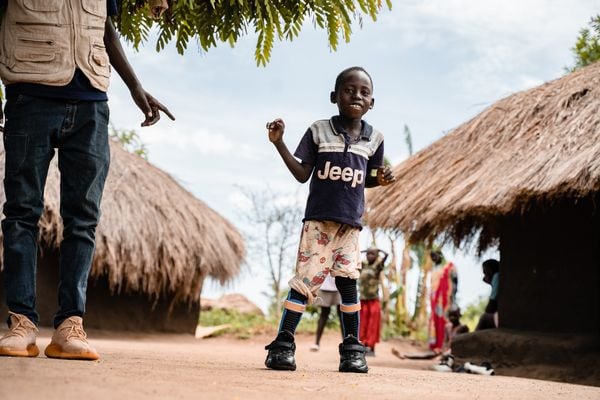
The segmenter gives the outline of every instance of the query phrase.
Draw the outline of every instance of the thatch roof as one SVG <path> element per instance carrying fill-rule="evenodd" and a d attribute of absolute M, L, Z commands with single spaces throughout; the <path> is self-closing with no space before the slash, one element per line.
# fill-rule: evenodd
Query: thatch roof
<path fill-rule="evenodd" d="M 106 275 L 113 291 L 141 291 L 152 297 L 168 296 L 178 300 L 199 301 L 199 291 L 205 277 L 210 276 L 224 283 L 238 274 L 245 252 L 243 240 L 239 232 L 226 220 L 183 188 L 170 176 L 138 156 L 128 153 L 119 144 L 111 142 L 111 165 L 103 196 L 101 221 L 96 232 L 96 254 L 91 273 L 92 278 Z M 40 238 L 44 247 L 57 249 L 62 236 L 62 224 L 59 213 L 59 175 L 55 158 L 51 166 L 46 187 L 44 213 L 40 222 Z M 0 151 L 0 173 L 4 175 L 4 152 L 3 147 Z M 0 200 L 4 203 L 4 191 L 0 188 Z"/>
<path fill-rule="evenodd" d="M 481 230 L 484 248 L 496 234 L 493 227 L 498 218 L 513 213 L 521 213 L 538 201 L 549 204 L 561 198 L 581 198 L 600 191 L 600 62 L 530 90 L 517 93 L 497 102 L 469 121 L 458 127 L 439 140 L 394 168 L 397 183 L 372 190 L 368 197 L 367 222 L 371 227 L 406 233 L 412 240 L 429 239 L 446 233 L 458 243 Z"/>

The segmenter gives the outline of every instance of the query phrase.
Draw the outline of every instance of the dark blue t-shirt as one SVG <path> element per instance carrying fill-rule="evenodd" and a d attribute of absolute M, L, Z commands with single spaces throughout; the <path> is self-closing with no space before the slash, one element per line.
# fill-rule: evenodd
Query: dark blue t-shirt
<path fill-rule="evenodd" d="M 6 98 L 13 98 L 21 94 L 32 96 L 76 100 L 99 101 L 107 101 L 107 93 L 93 87 L 89 80 L 81 70 L 76 69 L 74 76 L 70 83 L 65 86 L 52 86 L 40 84 L 24 83 L 19 83 L 11 84 L 6 86 Z M 107 0 L 107 16 L 113 16 L 118 13 L 117 0 Z M 0 0 L 0 8 L 6 7 L 9 0 Z"/>
<path fill-rule="evenodd" d="M 363 120 L 361 134 L 356 142 L 351 143 L 348 135 L 339 122 L 338 117 L 334 117 L 329 120 L 320 120 L 311 125 L 301 140 L 294 154 L 298 158 L 304 163 L 314 166 L 310 184 L 310 191 L 307 202 L 304 220 L 329 220 L 361 228 L 361 219 L 364 209 L 365 199 L 364 195 L 366 178 L 375 169 L 382 166 L 384 152 L 383 135 L 371 127 L 367 122 Z"/>

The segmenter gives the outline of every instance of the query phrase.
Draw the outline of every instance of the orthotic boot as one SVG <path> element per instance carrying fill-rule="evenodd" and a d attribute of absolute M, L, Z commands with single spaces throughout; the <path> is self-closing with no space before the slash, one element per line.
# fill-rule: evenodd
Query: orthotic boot
<path fill-rule="evenodd" d="M 365 346 L 355 337 L 349 334 L 339 346 L 340 359 L 339 372 L 368 373 L 368 366 L 365 358 L 366 350 Z"/>
<path fill-rule="evenodd" d="M 296 370 L 295 355 L 296 346 L 294 342 L 294 337 L 289 331 L 283 331 L 278 334 L 275 340 L 265 347 L 268 352 L 265 362 L 265 366 L 270 369 L 279 370 L 294 371 Z"/>

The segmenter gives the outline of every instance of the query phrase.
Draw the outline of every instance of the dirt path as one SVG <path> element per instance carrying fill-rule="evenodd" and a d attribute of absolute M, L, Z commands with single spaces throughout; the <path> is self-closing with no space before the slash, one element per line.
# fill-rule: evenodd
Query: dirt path
<path fill-rule="evenodd" d="M 35 359 L 0 358 L 0 400 L 25 399 L 83 399 L 88 400 L 103 399 L 262 399 L 396 399 L 408 400 L 471 399 L 515 399 L 542 400 L 555 399 L 600 400 L 600 388 L 573 385 L 508 377 L 488 377 L 463 374 L 448 374 L 426 371 L 429 362 L 401 361 L 390 355 L 390 344 L 381 344 L 377 357 L 369 359 L 371 370 L 368 375 L 342 374 L 337 372 L 337 337 L 334 333 L 326 336 L 320 352 L 314 353 L 307 351 L 313 337 L 303 336 L 298 337 L 297 363 L 299 367 L 296 372 L 266 371 L 263 366 L 265 352 L 263 347 L 269 338 L 261 337 L 245 341 L 226 338 L 196 340 L 188 336 L 145 336 L 123 335 L 112 337 L 100 332 L 92 332 L 93 343 L 102 355 L 100 362 L 83 362 L 52 360 L 41 356 Z M 49 341 L 50 331 L 43 331 L 38 343 L 42 350 Z"/>

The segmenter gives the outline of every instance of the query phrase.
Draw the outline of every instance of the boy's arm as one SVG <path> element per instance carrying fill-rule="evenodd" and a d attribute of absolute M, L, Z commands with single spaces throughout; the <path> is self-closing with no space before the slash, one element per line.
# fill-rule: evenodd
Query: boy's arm
<path fill-rule="evenodd" d="M 144 90 L 127 59 L 122 47 L 117 33 L 110 18 L 107 18 L 105 26 L 104 41 L 110 62 L 129 89 L 132 97 L 136 104 L 144 114 L 145 119 L 140 126 L 149 126 L 155 124 L 160 118 L 160 111 L 164 112 L 170 119 L 175 120 L 175 118 L 168 109 L 151 95 Z"/>
<path fill-rule="evenodd" d="M 285 129 L 285 125 L 282 119 L 277 119 L 267 124 L 269 139 L 274 145 L 287 167 L 298 182 L 305 183 L 310 177 L 313 169 L 313 165 L 299 162 L 291 153 L 283 141 L 283 134 Z"/>

